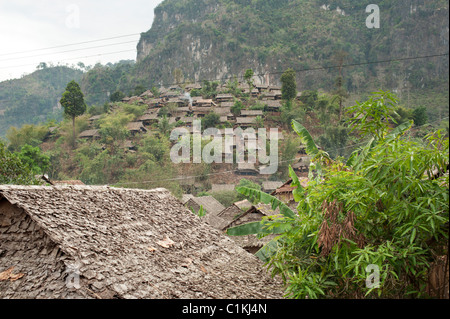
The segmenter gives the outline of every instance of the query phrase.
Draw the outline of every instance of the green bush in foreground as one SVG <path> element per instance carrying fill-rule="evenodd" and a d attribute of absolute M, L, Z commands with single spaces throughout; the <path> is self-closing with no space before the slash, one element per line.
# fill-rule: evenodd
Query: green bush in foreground
<path fill-rule="evenodd" d="M 272 233 L 280 234 L 258 252 L 257 256 L 266 261 L 273 275 L 280 274 L 286 283 L 286 294 L 292 298 L 422 298 L 427 297 L 426 288 L 430 267 L 437 256 L 446 255 L 448 250 L 448 225 L 449 215 L 448 174 L 444 174 L 447 170 L 449 161 L 448 140 L 440 131 L 427 135 L 423 141 L 413 141 L 407 135 L 413 123 L 403 123 L 392 130 L 386 123 L 391 106 L 395 104 L 395 97 L 386 92 L 377 92 L 367 101 L 349 109 L 352 113 L 362 111 L 369 113 L 371 117 L 361 116 L 353 121 L 353 128 L 361 131 L 368 144 L 355 152 L 346 162 L 331 160 L 327 153 L 318 150 L 306 129 L 297 122 L 293 121 L 293 128 L 300 135 L 312 160 L 310 179 L 307 188 L 302 188 L 294 172 L 290 167 L 290 175 L 293 179 L 294 197 L 298 204 L 296 214 L 274 197 L 246 187 L 237 190 L 251 199 L 271 204 L 280 208 L 280 215 L 266 218 L 261 222 L 246 224 L 228 230 L 229 235 L 245 235 L 256 232 L 260 237 Z"/>

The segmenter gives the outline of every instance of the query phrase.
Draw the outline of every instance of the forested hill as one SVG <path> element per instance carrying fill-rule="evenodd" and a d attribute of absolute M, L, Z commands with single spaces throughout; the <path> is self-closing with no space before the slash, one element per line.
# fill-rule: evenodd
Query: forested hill
<path fill-rule="evenodd" d="M 337 90 L 336 80 L 342 75 L 341 88 L 349 94 L 345 104 L 364 99 L 372 92 L 380 89 L 394 91 L 408 109 L 425 105 L 430 120 L 435 121 L 448 116 L 449 20 L 448 0 L 385 0 L 377 2 L 380 12 L 380 28 L 367 28 L 366 21 L 370 14 L 365 11 L 369 2 L 348 0 L 165 0 L 155 10 L 155 18 L 151 29 L 143 33 L 137 47 L 137 62 L 125 61 L 112 65 L 96 65 L 87 72 L 60 67 L 41 70 L 17 80 L 0 82 L 0 137 L 4 135 L 10 125 L 19 126 L 25 123 L 36 123 L 53 117 L 62 115 L 55 108 L 65 85 L 71 80 L 79 80 L 88 105 L 101 105 L 109 100 L 109 95 L 118 90 L 129 95 L 137 85 L 145 89 L 210 80 L 228 81 L 236 76 L 242 81 L 245 70 L 253 68 L 255 82 L 279 86 L 280 74 L 288 68 L 296 70 L 298 91 L 319 90 L 332 92 Z"/>
<path fill-rule="evenodd" d="M 59 109 L 58 102 L 68 82 L 74 79 L 77 81 L 81 79 L 83 75 L 83 71 L 63 66 L 45 67 L 21 78 L 17 79 L 0 82 L 0 137 L 5 135 L 7 129 L 11 126 L 16 126 L 20 127 L 24 124 L 35 124 L 43 122 L 49 119 L 60 120 L 62 112 Z"/>

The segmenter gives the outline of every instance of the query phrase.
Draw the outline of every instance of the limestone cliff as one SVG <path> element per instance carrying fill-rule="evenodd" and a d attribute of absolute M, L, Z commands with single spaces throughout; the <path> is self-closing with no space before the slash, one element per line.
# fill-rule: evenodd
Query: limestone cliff
<path fill-rule="evenodd" d="M 365 64 L 366 62 L 381 61 L 397 58 L 423 56 L 448 52 L 449 26 L 448 2 L 435 0 L 384 1 L 380 8 L 380 29 L 368 29 L 365 22 L 369 14 L 365 12 L 366 6 L 355 0 L 329 1 L 305 0 L 256 0 L 252 1 L 238 0 L 166 0 L 155 9 L 155 19 L 150 30 L 142 34 L 138 47 L 138 77 L 152 83 L 165 84 L 174 84 L 173 69 L 181 69 L 184 80 L 198 81 L 228 79 L 235 75 L 242 76 L 246 68 L 252 68 L 258 76 L 256 82 L 278 82 L 281 72 L 289 67 L 304 71 L 298 73 L 299 89 L 331 88 L 338 73 L 337 68 L 328 68 L 338 65 L 338 52 L 346 52 L 345 64 L 363 64 L 345 69 L 345 84 L 350 91 L 383 87 L 399 91 L 407 87 L 423 88 L 441 81 L 443 76 L 448 82 L 448 56 L 386 63 Z"/>

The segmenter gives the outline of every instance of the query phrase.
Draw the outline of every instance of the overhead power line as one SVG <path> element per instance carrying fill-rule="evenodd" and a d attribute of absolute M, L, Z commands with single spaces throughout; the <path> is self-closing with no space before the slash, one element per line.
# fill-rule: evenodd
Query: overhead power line
<path fill-rule="evenodd" d="M 7 53 L 0 54 L 0 56 L 14 55 L 19 54 L 34 52 L 42 51 L 47 50 L 65 47 L 78 45 L 103 41 L 105 41 L 115 39 L 140 35 L 140 33 L 134 33 L 136 34 L 131 34 L 106 38 L 81 42 L 68 44 L 55 46 L 51 47 L 21 51 L 17 52 Z"/>
<path fill-rule="evenodd" d="M 119 182 L 114 185 L 134 185 L 154 183 L 160 182 L 171 181 L 176 181 L 189 179 L 202 177 L 209 176 L 213 176 L 226 174 L 233 173 L 239 171 L 237 169 L 230 170 L 221 172 L 192 176 L 183 176 L 174 178 L 154 180 L 150 181 L 130 182 Z M 329 148 L 329 150 L 333 150 L 335 151 L 359 147 L 357 146 L 367 145 L 368 141 L 364 141 L 343 147 L 333 148 Z M 414 126 L 410 129 L 418 129 L 421 127 L 430 125 L 436 123 L 440 122 L 442 120 L 438 120 L 440 121 L 435 121 L 418 126 Z M 279 161 L 278 164 L 290 162 L 295 160 L 298 158 L 294 158 L 287 160 Z M 448 117 L 441 119 L 448 119 Z M 110 186 L 112 185 L 107 185 Z"/>
<path fill-rule="evenodd" d="M 58 60 L 58 62 L 73 60 L 85 59 L 86 58 L 97 57 L 107 55 L 122 53 L 128 52 L 132 52 L 132 51 L 136 52 L 136 49 L 131 49 L 133 50 L 126 50 L 113 52 L 107 53 L 103 53 L 92 55 L 80 57 L 70 58 Z M 26 66 L 35 66 L 36 64 L 37 63 L 33 63 L 31 64 L 18 65 L 14 66 L 0 67 L 0 69 L 4 69 L 21 67 Z"/>
<path fill-rule="evenodd" d="M 404 61 L 433 58 L 447 56 L 449 55 L 448 51 L 447 53 L 443 53 L 427 55 L 410 57 L 397 58 L 393 58 L 382 60 L 361 62 L 357 63 L 352 63 L 340 65 L 325 66 L 300 69 L 294 70 L 295 73 L 315 71 L 320 71 L 341 68 L 346 68 L 360 66 L 375 64 L 387 63 Z M 253 76 L 260 76 L 281 74 L 285 71 L 277 71 L 275 72 L 271 72 L 256 74 Z M 234 76 L 230 77 L 226 77 L 219 79 L 213 79 L 207 81 L 229 80 L 234 78 Z M 186 83 L 172 83 L 171 85 L 177 85 L 184 84 Z M 243 76 L 240 77 L 243 78 Z"/>
<path fill-rule="evenodd" d="M 5 61 L 7 61 L 25 59 L 33 58 L 41 56 L 53 55 L 58 54 L 71 52 L 88 50 L 106 47 L 119 45 L 132 43 L 136 43 L 136 41 L 125 41 L 127 42 L 122 42 L 109 44 L 84 48 L 75 49 L 57 52 L 48 53 L 36 55 L 20 57 L 9 58 L 5 59 L 1 59 L 0 62 Z"/>
<path fill-rule="evenodd" d="M 432 54 L 419 56 L 398 58 L 392 58 L 383 60 L 363 62 L 357 63 L 345 64 L 341 66 L 336 65 L 323 67 L 318 67 L 303 69 L 299 69 L 293 71 L 297 73 L 306 72 L 312 72 L 333 69 L 341 67 L 344 68 L 367 65 L 374 64 L 388 63 L 392 62 L 403 61 L 409 61 L 421 59 L 429 59 L 439 57 L 447 56 L 450 54 L 448 52 L 446 53 Z M 58 62 L 71 60 L 75 60 L 80 59 L 112 54 L 135 51 L 137 50 L 135 49 L 131 50 L 119 51 L 114 52 L 101 54 L 82 57 L 73 58 L 60 60 Z M 196 83 L 200 83 L 203 81 L 188 82 L 177 82 L 165 84 L 165 86 L 171 86 L 189 84 Z M 281 74 L 285 71 L 278 71 L 274 72 L 271 72 L 256 74 L 253 76 L 261 76 L 279 74 Z M 209 79 L 205 81 L 221 81 L 233 79 L 238 77 L 232 76 L 233 77 L 226 77 L 218 79 Z M 19 67 L 25 66 L 36 65 L 35 63 L 33 64 L 28 64 L 17 66 L 0 67 L 0 69 Z M 98 93 L 106 93 L 110 90 L 104 90 L 100 91 L 89 92 L 93 94 Z M 7 102 L 10 100 L 0 100 L 0 102 Z M 243 75 L 238 78 L 243 79 Z"/>

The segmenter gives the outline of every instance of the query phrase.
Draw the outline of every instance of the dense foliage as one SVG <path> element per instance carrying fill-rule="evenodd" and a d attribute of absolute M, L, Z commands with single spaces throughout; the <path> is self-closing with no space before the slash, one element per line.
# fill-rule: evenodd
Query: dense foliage
<path fill-rule="evenodd" d="M 385 116 L 396 100 L 390 93 L 380 92 L 363 103 L 356 105 L 348 111 L 372 116 L 355 118 L 352 126 L 367 140 L 367 145 L 358 150 L 346 161 L 330 159 L 327 153 L 318 150 L 312 138 L 302 125 L 293 120 L 293 127 L 301 137 L 313 159 L 310 175 L 311 180 L 306 188 L 302 187 L 292 170 L 294 197 L 298 203 L 296 215 L 274 197 L 244 188 L 238 190 L 254 199 L 280 207 L 281 216 L 263 220 L 257 230 L 261 236 L 273 232 L 282 234 L 256 254 L 267 261 L 274 275 L 280 273 L 287 284 L 287 295 L 293 298 L 401 298 L 426 296 L 429 270 L 436 257 L 448 254 L 448 231 L 449 209 L 448 181 L 449 147 L 448 138 L 439 131 L 429 134 L 421 141 L 410 137 L 411 123 L 406 122 L 392 130 Z M 373 269 L 379 270 L 379 285 L 369 285 Z M 249 231 L 242 227 L 230 231 L 235 234 L 245 234 Z"/>
<path fill-rule="evenodd" d="M 25 163 L 21 159 L 17 154 L 12 153 L 6 149 L 5 145 L 0 141 L 0 184 L 30 185 L 35 185 L 40 183 L 34 176 L 33 170 Z"/>
<path fill-rule="evenodd" d="M 48 67 L 36 71 L 31 74 L 18 79 L 11 80 L 0 82 L 0 111 L 5 111 L 3 117 L 0 112 L 0 136 L 4 136 L 9 127 L 14 126 L 19 127 L 25 124 L 37 124 L 51 119 L 58 120 L 62 120 L 62 113 L 58 106 L 58 101 L 64 91 L 66 84 L 72 80 L 80 80 L 83 74 L 81 70 L 63 66 L 58 66 L 54 67 Z"/>

